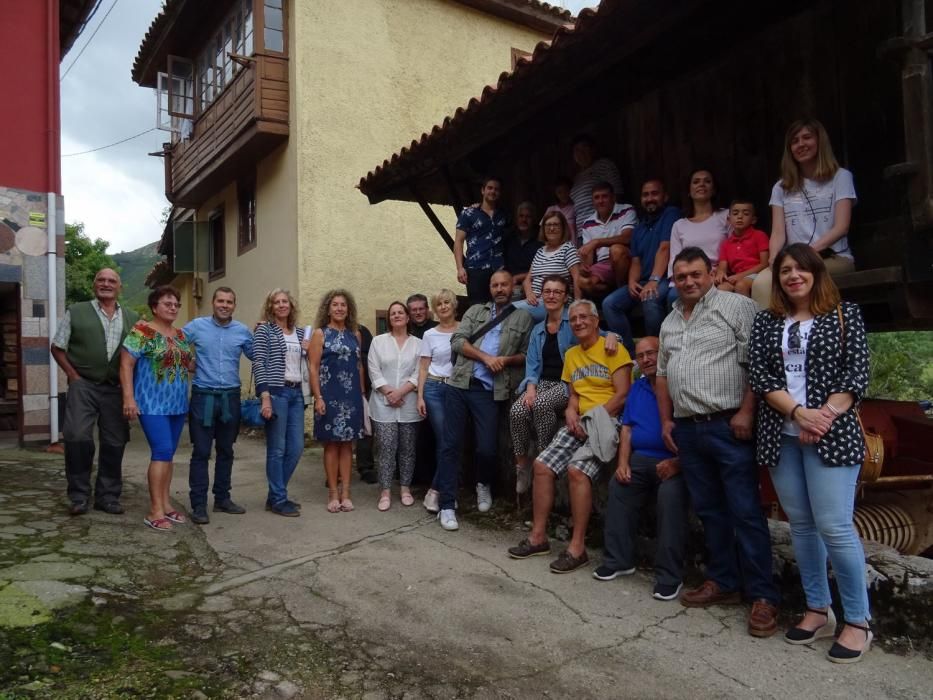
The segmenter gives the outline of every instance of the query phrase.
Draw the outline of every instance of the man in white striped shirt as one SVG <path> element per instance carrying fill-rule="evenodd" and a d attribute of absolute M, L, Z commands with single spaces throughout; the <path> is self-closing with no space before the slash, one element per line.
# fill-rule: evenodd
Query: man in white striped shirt
<path fill-rule="evenodd" d="M 714 287 L 711 262 L 701 248 L 687 247 L 674 259 L 673 276 L 679 298 L 661 328 L 656 388 L 664 440 L 670 450 L 677 453 L 694 508 L 702 522 L 709 555 L 706 580 L 699 588 L 684 592 L 680 600 L 686 607 L 705 607 L 717 604 L 738 604 L 742 593 L 753 602 L 747 630 L 754 636 L 767 637 L 776 631 L 779 595 L 772 577 L 770 534 L 760 505 L 758 471 L 752 443 L 755 401 L 746 378 L 747 345 L 757 306 L 743 295 L 720 291 Z"/>

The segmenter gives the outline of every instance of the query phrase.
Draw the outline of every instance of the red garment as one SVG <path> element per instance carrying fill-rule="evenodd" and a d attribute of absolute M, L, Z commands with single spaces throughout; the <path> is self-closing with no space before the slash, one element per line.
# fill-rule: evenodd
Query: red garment
<path fill-rule="evenodd" d="M 727 261 L 727 275 L 740 274 L 760 264 L 760 253 L 768 251 L 769 245 L 769 238 L 763 231 L 750 227 L 739 237 L 734 231 L 721 243 L 719 254 L 719 262 Z"/>

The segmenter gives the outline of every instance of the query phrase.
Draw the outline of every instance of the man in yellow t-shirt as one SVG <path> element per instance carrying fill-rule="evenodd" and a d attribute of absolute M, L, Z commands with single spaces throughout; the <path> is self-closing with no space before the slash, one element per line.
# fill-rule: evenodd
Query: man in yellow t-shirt
<path fill-rule="evenodd" d="M 579 345 L 569 348 L 565 356 L 562 378 L 569 386 L 570 397 L 565 414 L 566 425 L 559 430 L 552 441 L 538 456 L 534 463 L 533 500 L 533 523 L 531 533 L 518 546 L 508 549 L 511 558 L 522 559 L 551 552 L 546 530 L 547 521 L 553 505 L 556 478 L 568 472 L 573 529 L 572 537 L 567 549 L 549 566 L 553 573 L 568 573 L 589 563 L 584 539 L 592 505 L 592 479 L 597 476 L 604 463 L 597 458 L 574 459 L 575 452 L 587 444 L 588 436 L 581 421 L 583 415 L 600 406 L 613 418 L 620 413 L 631 384 L 632 359 L 623 347 L 614 355 L 608 355 L 598 327 L 599 318 L 595 304 L 588 300 L 579 300 L 570 305 L 569 322 Z"/>

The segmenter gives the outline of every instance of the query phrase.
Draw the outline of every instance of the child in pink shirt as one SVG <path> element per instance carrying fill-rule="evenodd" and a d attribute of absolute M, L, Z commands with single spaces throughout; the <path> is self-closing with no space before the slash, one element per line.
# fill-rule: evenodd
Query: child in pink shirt
<path fill-rule="evenodd" d="M 752 284 L 758 273 L 768 267 L 769 243 L 767 235 L 753 226 L 756 222 L 755 207 L 751 201 L 736 199 L 730 204 L 728 220 L 732 233 L 721 243 L 714 279 L 715 283 L 721 291 L 729 291 L 750 296 Z"/>

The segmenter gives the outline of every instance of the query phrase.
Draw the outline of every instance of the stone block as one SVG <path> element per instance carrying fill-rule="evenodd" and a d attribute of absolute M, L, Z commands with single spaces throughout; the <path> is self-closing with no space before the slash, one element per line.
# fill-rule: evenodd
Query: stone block
<path fill-rule="evenodd" d="M 22 275 L 23 281 L 23 296 L 37 300 L 43 300 L 47 298 L 48 294 L 48 262 L 45 256 L 26 255 L 23 259 Z"/>
<path fill-rule="evenodd" d="M 20 265 L 4 264 L 0 263 L 0 282 L 20 283 L 22 279 L 22 269 Z"/>
<path fill-rule="evenodd" d="M 27 412 L 47 410 L 49 406 L 49 397 L 45 394 L 30 393 L 23 395 L 22 402 L 23 410 Z M 28 385 L 24 389 L 24 391 L 32 391 Z"/>
<path fill-rule="evenodd" d="M 35 319 L 27 317 L 24 317 L 21 322 L 21 335 L 24 337 L 40 337 L 40 330 L 39 319 Z"/>
<path fill-rule="evenodd" d="M 49 373 L 48 368 L 38 365 L 34 365 L 25 367 L 24 375 L 24 390 L 32 394 L 48 394 L 49 388 Z M 62 378 L 65 375 L 61 373 Z M 64 384 L 59 385 L 64 387 Z"/>
<path fill-rule="evenodd" d="M 50 358 L 48 347 L 27 347 L 23 346 L 22 351 L 23 361 L 24 365 L 48 365 Z M 38 338 L 38 333 L 36 335 Z"/>
<path fill-rule="evenodd" d="M 46 399 L 46 407 L 42 410 L 24 411 L 23 422 L 24 426 L 45 426 L 47 431 L 49 424 L 49 414 L 47 398 Z"/>

